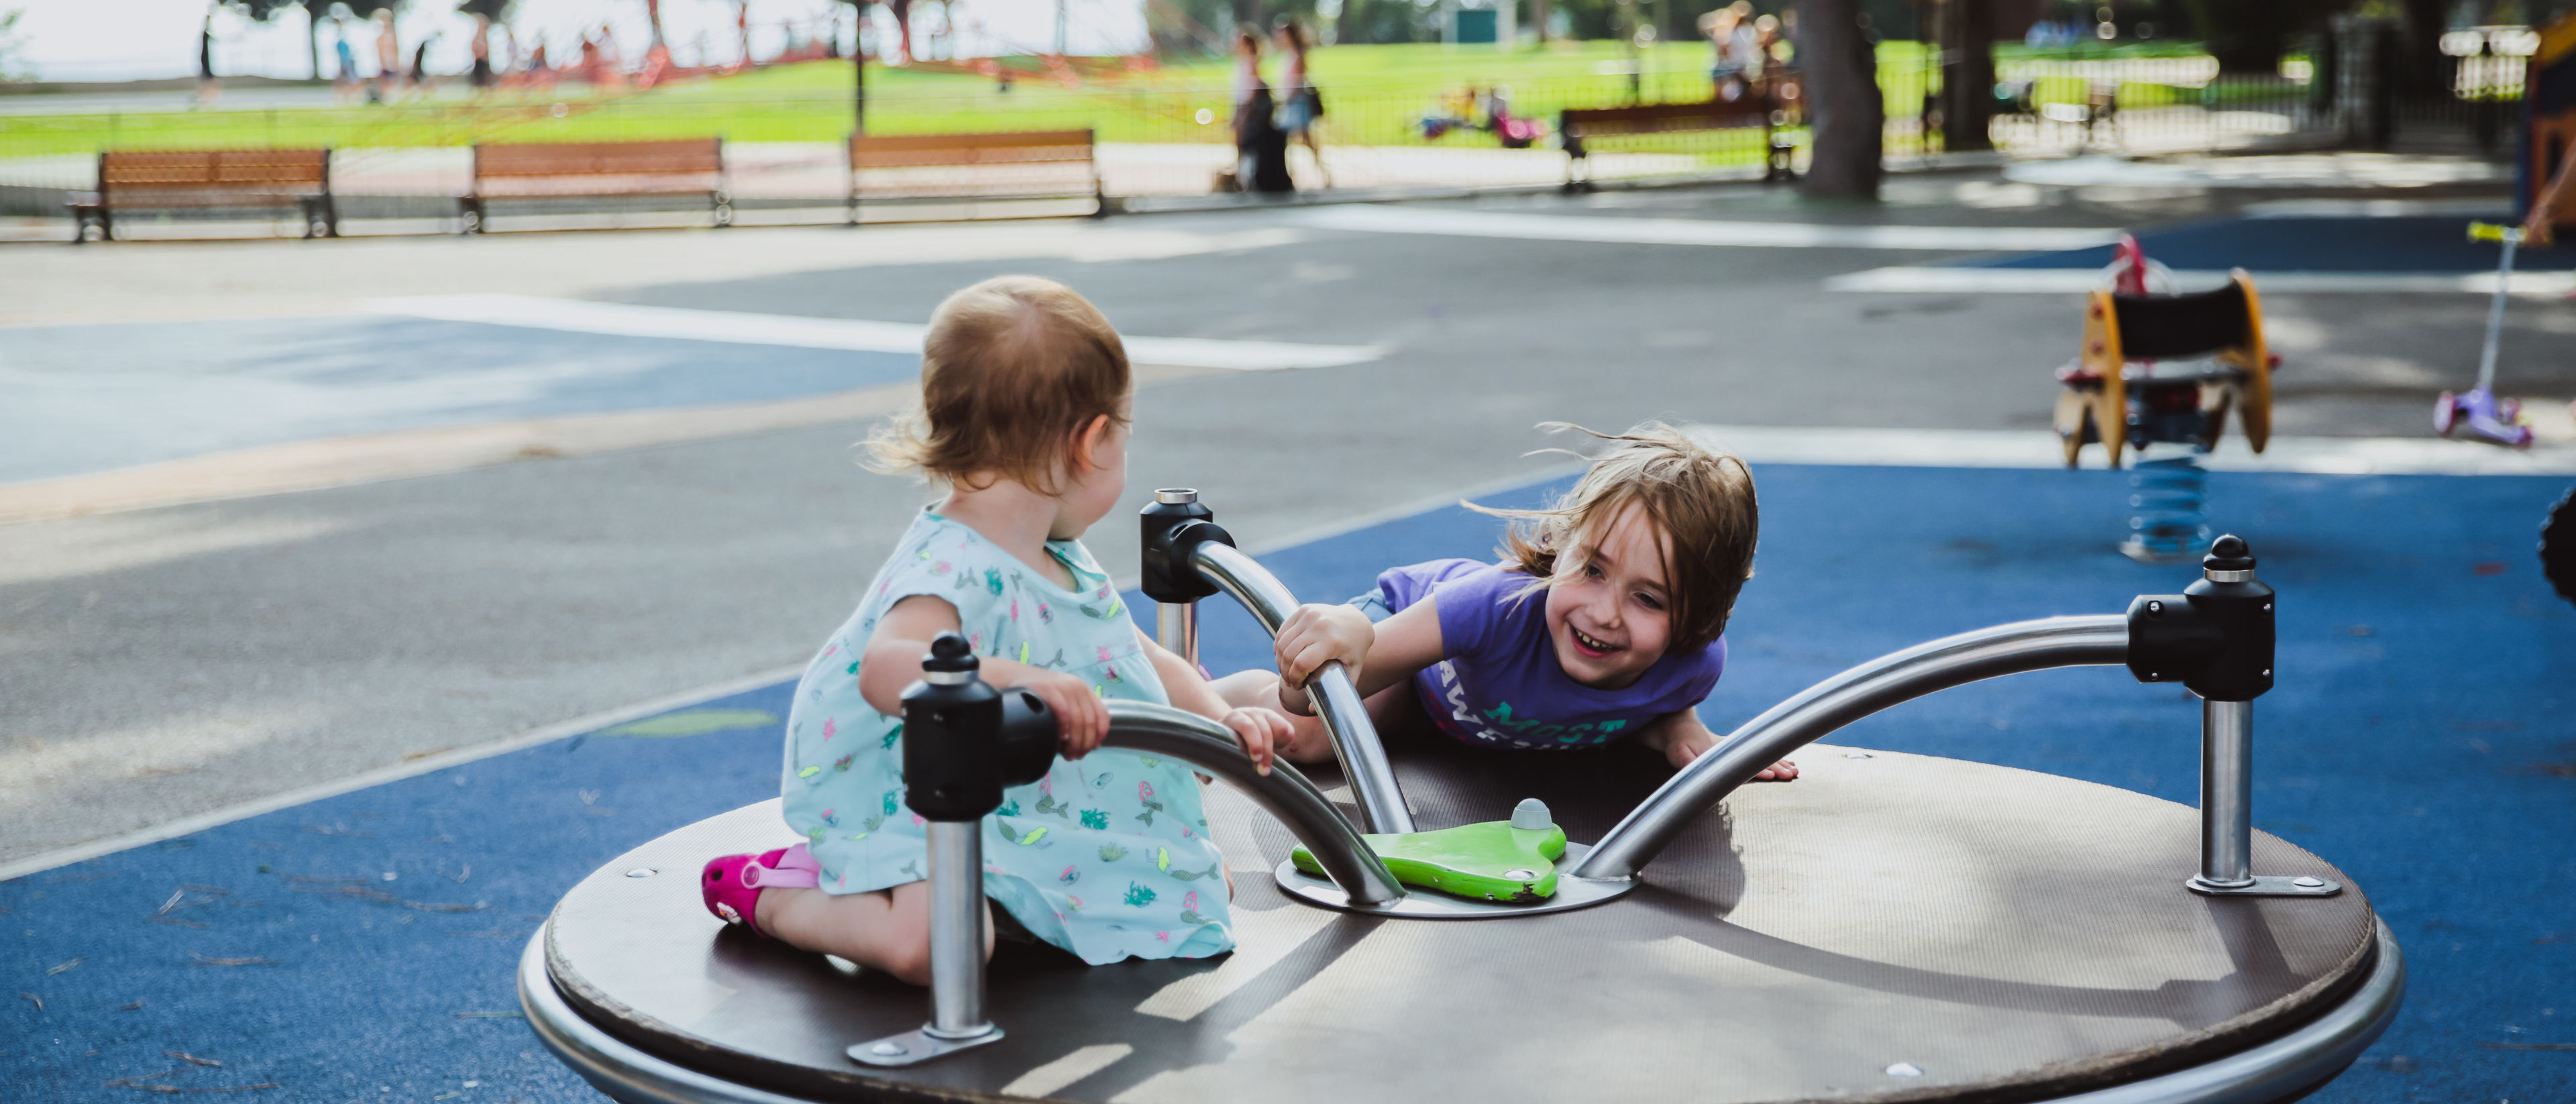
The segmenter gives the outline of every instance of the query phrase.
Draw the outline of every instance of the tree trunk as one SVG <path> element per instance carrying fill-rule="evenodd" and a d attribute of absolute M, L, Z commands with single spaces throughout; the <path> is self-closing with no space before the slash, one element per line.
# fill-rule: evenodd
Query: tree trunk
<path fill-rule="evenodd" d="M 1991 149 L 1990 128 L 1995 80 L 1993 54 L 1994 0 L 1943 0 L 1939 5 L 1941 33 L 1939 43 L 1943 53 L 1941 105 L 1943 124 L 1943 148 L 1947 151 L 1979 151 Z"/>
<path fill-rule="evenodd" d="M 1872 48 L 1860 26 L 1858 0 L 1804 0 L 1800 7 L 1796 61 L 1804 73 L 1804 87 L 1812 124 L 1811 163 L 1799 189 L 1808 198 L 1877 199 L 1883 144 L 1884 106 Z"/>
<path fill-rule="evenodd" d="M 1536 29 L 1538 43 L 1543 49 L 1551 35 L 1550 22 L 1552 15 L 1550 0 L 1530 0 L 1532 26 Z"/>
<path fill-rule="evenodd" d="M 2411 98 L 2421 100 L 2448 99 L 2455 76 L 2456 61 L 2441 52 L 2439 40 L 2445 29 L 2445 5 L 2439 0 L 2408 0 L 2404 8 L 2405 31 L 2402 48 L 2405 52 L 2402 86 Z"/>

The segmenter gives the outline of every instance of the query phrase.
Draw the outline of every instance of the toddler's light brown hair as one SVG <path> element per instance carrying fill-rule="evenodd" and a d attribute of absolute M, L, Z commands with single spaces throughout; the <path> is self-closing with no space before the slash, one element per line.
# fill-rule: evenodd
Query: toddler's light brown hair
<path fill-rule="evenodd" d="M 1066 285 L 1035 276 L 1004 276 L 986 280 L 951 294 L 934 312 L 924 340 L 921 406 L 880 430 L 867 442 L 868 466 L 882 472 L 914 471 L 978 491 L 1005 477 L 1049 496 L 1058 492 L 1057 476 L 1070 469 L 1078 434 L 1100 416 L 1126 425 L 1133 378 L 1120 336 L 1096 307 Z"/>
<path fill-rule="evenodd" d="M 1492 509 L 1465 502 L 1472 509 L 1513 520 L 1499 550 L 1505 562 L 1539 581 L 1533 588 L 1572 580 L 1584 568 L 1583 550 L 1629 509 L 1636 508 L 1664 534 L 1662 565 L 1672 629 L 1668 651 L 1702 648 L 1722 635 L 1744 583 L 1751 575 L 1758 534 L 1758 509 L 1753 478 L 1742 460 L 1707 448 L 1666 425 L 1649 421 L 1621 434 L 1604 434 L 1564 423 L 1545 423 L 1543 430 L 1574 429 L 1613 444 L 1553 506 L 1538 510 Z"/>

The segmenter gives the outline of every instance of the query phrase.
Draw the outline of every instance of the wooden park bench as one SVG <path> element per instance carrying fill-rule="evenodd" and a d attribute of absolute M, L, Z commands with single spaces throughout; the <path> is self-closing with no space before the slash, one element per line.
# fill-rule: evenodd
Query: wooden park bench
<path fill-rule="evenodd" d="M 475 145 L 471 191 L 460 198 L 460 232 L 481 233 L 486 221 L 486 204 L 494 200 L 528 201 L 702 195 L 711 206 L 717 227 L 732 223 L 732 204 L 727 191 L 721 138 L 652 141 Z"/>
<path fill-rule="evenodd" d="M 1591 186 L 1588 159 L 1591 141 L 1621 137 L 1758 128 L 1762 132 L 1766 159 L 1765 182 L 1796 178 L 1791 162 L 1794 149 L 1779 129 L 1787 99 L 1794 98 L 1794 84 L 1784 83 L 1771 94 L 1753 95 L 1741 100 L 1636 105 L 1610 108 L 1566 109 L 1559 113 L 1558 129 L 1568 158 L 1566 190 L 1588 190 Z"/>
<path fill-rule="evenodd" d="M 236 149 L 184 151 L 106 151 L 99 154 L 97 191 L 72 195 L 68 202 L 75 220 L 75 243 L 86 240 L 89 226 L 97 225 L 102 239 L 113 240 L 117 214 L 142 209 L 234 209 L 295 208 L 301 213 L 306 237 L 336 237 L 336 212 L 330 192 L 329 149 Z"/>
<path fill-rule="evenodd" d="M 1094 131 L 1080 130 L 882 136 L 858 134 L 849 139 L 848 221 L 856 226 L 863 198 L 946 198 L 1001 199 L 1093 198 L 1098 216 L 1108 213 L 1095 160 Z"/>

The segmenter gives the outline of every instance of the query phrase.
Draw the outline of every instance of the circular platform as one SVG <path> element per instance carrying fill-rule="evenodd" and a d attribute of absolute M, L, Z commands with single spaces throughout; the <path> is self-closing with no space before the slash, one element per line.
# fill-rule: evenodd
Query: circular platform
<path fill-rule="evenodd" d="M 1239 951 L 1218 960 L 1085 967 L 1057 953 L 1006 946 L 993 967 L 990 1009 L 1006 1040 L 907 1070 L 866 1070 L 843 1056 L 849 1043 L 919 1027 L 927 1011 L 922 991 L 720 925 L 700 905 L 693 875 L 706 858 L 792 843 L 770 801 L 689 826 L 621 856 L 566 895 L 533 948 L 522 991 L 542 1037 L 596 1081 L 626 1067 L 620 1100 L 1051 1098 L 1082 1101 L 1561 1100 L 1582 1096 L 1636 1101 L 2039 1100 L 2123 1085 L 2123 1100 L 2291 1099 L 2349 1062 L 2394 1012 L 2403 970 L 2360 892 L 2319 899 L 2203 898 L 2182 888 L 2196 864 L 2197 812 L 2181 805 L 2065 778 L 1959 761 L 1819 746 L 1803 751 L 1798 782 L 1749 786 L 1662 853 L 1637 891 L 1597 908 L 1464 925 L 1331 912 L 1287 901 L 1267 875 L 1292 841 L 1237 794 L 1212 788 L 1209 817 L 1234 873 Z M 1423 828 L 1500 818 L 1524 795 L 1544 798 L 1574 840 L 1595 839 L 1668 773 L 1654 756 L 1627 749 L 1512 757 L 1417 742 L 1390 748 Z M 2269 1089 L 2220 1097 L 2147 1091 L 2253 1061 L 2271 1052 Z M 2294 844 L 2257 833 L 2255 870 L 2351 880 Z"/>

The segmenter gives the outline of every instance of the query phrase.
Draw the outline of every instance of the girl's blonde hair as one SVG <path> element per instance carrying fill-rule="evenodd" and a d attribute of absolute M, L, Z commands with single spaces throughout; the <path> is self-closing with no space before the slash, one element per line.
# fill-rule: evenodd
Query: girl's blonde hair
<path fill-rule="evenodd" d="M 1607 528 L 1631 508 L 1641 509 L 1664 537 L 1659 543 L 1672 627 L 1670 650 L 1702 648 L 1723 634 L 1742 585 L 1751 576 L 1758 531 L 1758 509 L 1753 478 L 1741 459 L 1705 448 L 1664 423 L 1647 422 L 1621 434 L 1605 434 L 1565 423 L 1544 423 L 1542 430 L 1572 429 L 1614 443 L 1552 507 L 1536 510 L 1506 510 L 1465 503 L 1471 509 L 1512 520 L 1499 551 L 1505 563 L 1533 577 L 1532 591 L 1575 579 L 1586 564 L 1585 553 Z"/>
<path fill-rule="evenodd" d="M 1032 275 L 991 278 L 950 295 L 934 312 L 924 340 L 921 405 L 883 427 L 866 442 L 867 466 L 882 473 L 915 472 L 976 490 L 1008 478 L 1049 496 L 1058 492 L 1058 477 L 1071 468 L 1079 434 L 1101 416 L 1123 426 L 1129 421 L 1130 366 L 1119 335 L 1097 308 L 1068 286 Z"/>

